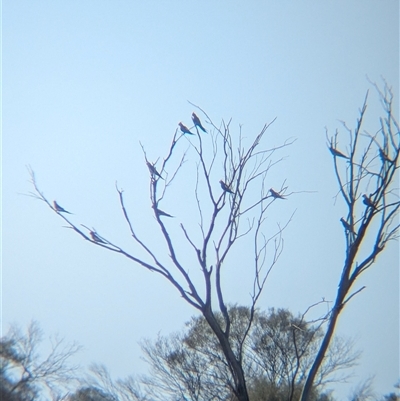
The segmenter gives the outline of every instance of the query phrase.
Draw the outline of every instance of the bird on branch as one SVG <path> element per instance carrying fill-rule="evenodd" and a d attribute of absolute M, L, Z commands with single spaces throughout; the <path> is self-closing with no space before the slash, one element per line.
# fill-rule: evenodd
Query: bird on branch
<path fill-rule="evenodd" d="M 186 134 L 195 135 L 183 124 L 182 123 L 182 122 L 179 123 L 180 129 L 184 134 Z"/>
<path fill-rule="evenodd" d="M 279 192 L 274 191 L 271 187 L 270 192 L 272 197 L 276 199 L 282 199 L 286 200 L 287 199 L 278 193 Z"/>
<path fill-rule="evenodd" d="M 233 194 L 235 193 L 232 190 L 224 181 L 220 180 L 219 182 L 223 191 Z"/>
<path fill-rule="evenodd" d="M 171 218 L 175 217 L 165 212 L 153 205 L 154 206 L 152 206 L 155 211 L 157 215 L 162 216 L 171 217 Z"/>
<path fill-rule="evenodd" d="M 331 146 L 328 147 L 329 149 L 332 154 L 333 155 L 337 157 L 341 157 L 347 159 L 349 159 L 350 158 L 343 153 L 338 150 L 331 145 Z"/>
<path fill-rule="evenodd" d="M 162 179 L 164 179 L 156 169 L 150 162 L 146 161 L 147 167 L 148 165 L 149 170 L 154 177 L 154 175 Z"/>
<path fill-rule="evenodd" d="M 64 213 L 73 214 L 63 208 L 54 200 L 53 202 L 54 208 L 58 213 Z"/>
<path fill-rule="evenodd" d="M 393 162 L 381 148 L 379 148 L 379 154 L 382 161 L 383 162 L 387 161 L 385 162 L 393 163 Z"/>
<path fill-rule="evenodd" d="M 200 128 L 203 132 L 207 132 L 203 126 L 202 125 L 198 116 L 193 112 L 192 114 L 192 118 L 194 125 Z"/>
<path fill-rule="evenodd" d="M 350 232 L 354 234 L 356 234 L 356 233 L 353 228 L 352 225 L 351 225 L 342 217 L 340 220 L 345 229 Z"/>
<path fill-rule="evenodd" d="M 96 232 L 94 231 L 90 231 L 90 235 L 93 241 L 99 243 L 106 244 L 106 242 L 100 238 Z"/>
<path fill-rule="evenodd" d="M 372 201 L 368 196 L 364 194 L 362 197 L 363 197 L 363 202 L 366 206 L 370 207 L 375 210 L 376 210 L 376 206 L 375 205 Z"/>

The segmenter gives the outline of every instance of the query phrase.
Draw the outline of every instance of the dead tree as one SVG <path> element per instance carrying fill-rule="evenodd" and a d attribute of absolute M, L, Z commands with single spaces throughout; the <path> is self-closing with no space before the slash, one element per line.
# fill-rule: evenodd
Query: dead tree
<path fill-rule="evenodd" d="M 332 339 L 335 330 L 338 317 L 352 297 L 365 288 L 355 288 L 359 276 L 373 265 L 378 255 L 383 251 L 390 241 L 398 238 L 399 225 L 398 218 L 400 205 L 398 189 L 396 185 L 398 181 L 398 166 L 400 150 L 400 132 L 398 123 L 393 115 L 392 105 L 393 97 L 391 90 L 385 85 L 383 92 L 374 84 L 378 92 L 384 113 L 380 120 L 380 128 L 374 135 L 363 130 L 363 124 L 367 107 L 368 92 L 365 98 L 358 120 L 354 129 L 350 129 L 344 122 L 343 125 L 348 142 L 348 149 L 343 149 L 339 144 L 339 132 L 328 139 L 328 146 L 333 158 L 335 174 L 338 182 L 339 188 L 338 196 L 342 198 L 347 208 L 347 216 L 340 219 L 346 240 L 344 264 L 339 282 L 336 298 L 328 317 L 328 325 L 318 353 L 306 379 L 302 394 L 301 401 L 307 401 L 318 371 L 322 363 Z"/>
<path fill-rule="evenodd" d="M 231 375 L 226 385 L 239 401 L 249 401 L 242 363 L 244 342 L 249 333 L 257 301 L 262 293 L 267 277 L 279 258 L 283 248 L 282 233 L 291 218 L 283 226 L 277 225 L 272 234 L 266 234 L 266 217 L 270 207 L 278 207 L 277 203 L 289 196 L 284 181 L 279 190 L 270 188 L 268 172 L 283 159 L 275 157 L 279 150 L 291 144 L 295 140 L 288 140 L 280 145 L 269 148 L 262 147 L 261 143 L 271 123 L 265 125 L 249 146 L 245 148 L 241 130 L 236 141 L 231 133 L 230 122 L 216 126 L 209 117 L 203 112 L 208 121 L 209 130 L 206 134 L 197 116 L 193 117 L 195 126 L 189 129 L 180 123 L 182 135 L 176 129 L 172 142 L 165 158 L 157 163 L 151 163 L 142 147 L 149 173 L 150 195 L 150 207 L 157 223 L 159 232 L 167 250 L 168 262 L 163 262 L 159 245 L 156 250 L 144 242 L 124 201 L 123 190 L 116 186 L 123 215 L 136 248 L 136 253 L 129 253 L 95 230 L 74 222 L 74 215 L 70 214 L 57 203 L 51 203 L 38 188 L 34 173 L 30 170 L 32 182 L 35 190 L 31 195 L 43 201 L 66 222 L 68 227 L 72 229 L 84 239 L 95 245 L 124 256 L 139 265 L 162 276 L 174 286 L 184 300 L 200 311 L 218 339 Z M 253 245 L 246 269 L 253 267 L 253 284 L 251 290 L 251 318 L 238 350 L 233 348 L 231 342 L 231 323 L 223 290 L 221 272 L 230 268 L 226 261 L 233 249 L 240 246 L 239 241 L 244 236 L 251 237 Z M 196 233 L 192 222 L 180 222 L 181 238 L 172 235 L 171 224 L 177 225 L 178 213 L 173 221 L 169 212 L 163 210 L 163 200 L 172 191 L 177 177 L 185 167 L 184 161 L 195 161 L 196 179 L 188 183 L 193 185 L 192 193 L 199 217 L 199 228 Z M 189 254 L 192 258 L 191 267 L 196 263 L 202 274 L 202 280 L 196 280 L 190 275 L 183 259 Z M 188 142 L 187 152 L 180 151 L 178 146 Z M 186 241 L 186 252 L 180 252 L 183 237 Z M 224 318 L 222 324 L 215 314 L 219 311 Z"/>

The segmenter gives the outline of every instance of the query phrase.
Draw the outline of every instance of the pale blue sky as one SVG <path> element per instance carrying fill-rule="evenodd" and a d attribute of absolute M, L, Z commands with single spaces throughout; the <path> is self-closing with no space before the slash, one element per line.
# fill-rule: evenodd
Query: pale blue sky
<path fill-rule="evenodd" d="M 121 215 L 114 186 L 116 180 L 125 191 L 127 202 L 135 214 L 135 224 L 150 241 L 155 227 L 149 206 L 148 173 L 138 141 L 143 143 L 151 160 L 164 155 L 179 121 L 189 124 L 193 109 L 188 100 L 202 107 L 217 122 L 231 118 L 234 130 L 241 124 L 247 138 L 255 136 L 266 122 L 278 117 L 265 138 L 269 146 L 277 145 L 290 137 L 298 138 L 294 145 L 280 153 L 287 158 L 271 173 L 271 187 L 279 187 L 285 178 L 291 191 L 317 191 L 311 194 L 299 194 L 274 209 L 270 224 L 284 221 L 296 210 L 295 218 L 285 234 L 285 249 L 258 307 L 287 307 L 296 314 L 324 297 L 333 301 L 344 256 L 344 235 L 339 219 L 345 212 L 343 203 L 332 203 L 337 190 L 330 155 L 326 148 L 325 125 L 333 133 L 343 120 L 353 127 L 366 92 L 370 88 L 370 104 L 367 130 L 373 132 L 378 128 L 379 102 L 366 76 L 379 83 L 382 75 L 393 88 L 398 107 L 399 85 L 399 7 L 397 1 L 174 1 L 32 1 L 6 0 L 2 2 L 3 37 L 3 331 L 13 321 L 25 326 L 32 319 L 38 319 L 47 335 L 56 332 L 85 346 L 78 359 L 83 364 L 103 362 L 115 377 L 144 372 L 138 340 L 179 329 L 195 313 L 165 281 L 122 258 L 93 246 L 62 227 L 64 222 L 40 202 L 19 194 L 31 191 L 26 165 L 32 165 L 44 194 L 75 213 L 74 221 L 92 226 L 108 238 L 130 248 L 129 235 Z M 344 397 L 352 386 L 374 374 L 377 393 L 389 392 L 399 376 L 399 243 L 392 243 L 374 267 L 365 273 L 360 284 L 368 287 L 349 304 L 340 319 L 337 333 L 355 337 L 363 355 L 351 384 L 336 387 L 336 395 Z M 227 279 L 229 301 L 245 304 L 250 300 L 242 262 Z M 190 218 L 172 197 L 165 199 L 165 209 L 177 216 L 177 224 Z M 182 186 L 193 180 L 188 171 L 180 180 Z"/>

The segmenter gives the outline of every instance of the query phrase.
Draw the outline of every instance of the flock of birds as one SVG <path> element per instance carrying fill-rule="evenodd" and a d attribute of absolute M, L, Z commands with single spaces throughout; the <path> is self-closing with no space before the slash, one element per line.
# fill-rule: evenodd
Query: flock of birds
<path fill-rule="evenodd" d="M 206 133 L 207 132 L 205 128 L 202 125 L 200 120 L 198 116 L 193 112 L 192 115 L 192 120 L 195 126 L 196 127 L 200 128 L 202 131 Z M 181 122 L 180 121 L 179 125 L 181 132 L 184 134 L 195 135 Z"/>
<path fill-rule="evenodd" d="M 147 161 L 145 161 L 153 178 L 156 177 L 165 180 L 157 170 L 154 165 Z M 200 129 L 207 134 L 206 130 L 203 126 L 198 116 L 193 112 L 191 117 L 195 127 Z M 350 158 L 334 147 L 332 143 L 328 147 L 333 156 L 348 159 Z M 106 244 L 106 243 L 94 230 L 90 230 L 90 236 L 94 242 Z M 376 210 L 376 206 L 372 200 L 365 194 L 363 196 L 363 202 L 366 206 Z M 346 231 L 356 234 L 352 225 L 349 223 L 342 217 L 340 220 Z M 220 180 L 219 182 L 223 191 L 230 194 L 235 194 L 231 187 L 222 180 Z M 57 213 L 62 213 L 73 214 L 61 207 L 54 199 L 53 203 L 54 209 Z M 287 199 L 278 192 L 271 188 L 269 192 L 272 198 L 285 200 Z M 194 135 L 181 121 L 179 124 L 180 129 L 183 134 Z M 173 216 L 159 209 L 153 205 L 153 208 L 159 216 L 173 217 Z M 383 161 L 390 161 L 381 149 L 380 155 Z"/>
<path fill-rule="evenodd" d="M 203 132 L 207 133 L 206 129 L 203 126 L 198 116 L 193 112 L 191 117 L 195 127 L 200 128 Z M 146 163 L 152 176 L 155 176 L 161 179 L 165 179 L 161 175 L 156 169 L 154 165 L 147 161 Z M 231 187 L 222 180 L 219 181 L 219 182 L 223 191 L 231 194 L 235 194 L 234 193 Z M 183 134 L 194 135 L 187 126 L 186 127 L 181 121 L 179 124 L 180 129 Z M 287 199 L 275 191 L 271 187 L 270 193 L 273 198 L 280 199 Z M 160 214 L 163 215 L 171 216 L 167 214 Z"/>
<path fill-rule="evenodd" d="M 334 157 L 340 157 L 349 160 L 349 156 L 346 155 L 334 147 L 332 143 L 328 147 L 328 148 Z M 377 208 L 375 204 L 371 199 L 371 198 L 364 194 L 362 195 L 363 201 L 363 202 L 366 206 L 371 208 L 374 210 L 378 209 Z M 353 226 L 349 223 L 342 217 L 340 220 L 346 231 L 347 231 L 353 234 L 357 234 L 356 233 Z M 383 162 L 392 162 L 383 151 L 379 147 L 379 150 L 380 156 Z"/>
<path fill-rule="evenodd" d="M 368 207 L 372 208 L 373 210 L 377 210 L 377 208 L 373 201 L 366 195 L 364 194 L 362 195 L 363 199 L 363 203 Z M 349 232 L 353 234 L 357 234 L 356 233 L 352 225 L 350 224 L 342 217 L 340 220 L 345 229 Z"/>

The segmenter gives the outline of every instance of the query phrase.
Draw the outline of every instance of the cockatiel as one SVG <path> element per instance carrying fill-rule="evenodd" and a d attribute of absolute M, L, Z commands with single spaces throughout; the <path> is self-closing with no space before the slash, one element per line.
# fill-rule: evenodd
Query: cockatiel
<path fill-rule="evenodd" d="M 100 238 L 96 232 L 94 231 L 90 231 L 90 235 L 93 241 L 98 242 L 96 243 L 101 243 L 106 244 L 106 242 Z"/>
<path fill-rule="evenodd" d="M 364 194 L 363 197 L 363 202 L 366 206 L 370 207 L 375 210 L 376 208 L 375 204 L 372 201 L 368 196 Z"/>
<path fill-rule="evenodd" d="M 345 229 L 350 232 L 354 234 L 356 234 L 353 228 L 347 221 L 342 218 L 340 220 Z"/>
<path fill-rule="evenodd" d="M 221 187 L 223 190 L 224 191 L 232 194 L 234 193 L 231 189 L 226 183 L 221 180 L 219 181 L 221 186 Z"/>
<path fill-rule="evenodd" d="M 151 163 L 147 161 L 146 163 L 152 175 L 154 175 L 162 179 L 164 179 L 158 172 L 155 167 Z"/>
<path fill-rule="evenodd" d="M 281 195 L 277 192 L 275 191 L 271 188 L 270 190 L 271 196 L 275 198 L 276 199 L 285 199 L 286 201 L 286 198 Z"/>
<path fill-rule="evenodd" d="M 393 163 L 393 162 L 381 148 L 379 148 L 379 154 L 382 161 L 383 162 L 387 161 L 385 162 Z"/>
<path fill-rule="evenodd" d="M 153 207 L 154 211 L 155 209 L 156 214 L 158 214 L 160 216 L 164 216 L 173 218 L 174 216 L 171 215 L 154 206 Z"/>
<path fill-rule="evenodd" d="M 192 118 L 194 125 L 200 128 L 203 132 L 207 132 L 203 126 L 202 125 L 198 116 L 193 112 L 192 114 Z"/>
<path fill-rule="evenodd" d="M 195 135 L 185 126 L 185 125 L 180 122 L 179 124 L 180 128 L 181 131 L 185 134 Z"/>
<path fill-rule="evenodd" d="M 57 212 L 62 213 L 60 212 L 64 213 L 73 214 L 63 208 L 54 200 L 53 202 L 54 208 Z"/>
<path fill-rule="evenodd" d="M 335 156 L 344 158 L 348 159 L 350 158 L 335 148 L 331 145 L 330 147 L 329 145 L 329 149 L 332 154 L 333 155 Z"/>

